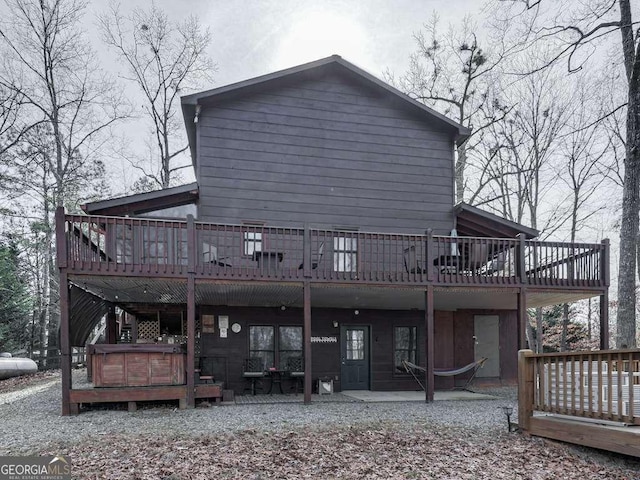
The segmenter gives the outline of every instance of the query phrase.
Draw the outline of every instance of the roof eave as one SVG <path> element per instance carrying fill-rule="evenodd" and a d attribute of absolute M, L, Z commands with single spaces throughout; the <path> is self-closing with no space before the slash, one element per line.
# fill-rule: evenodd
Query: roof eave
<path fill-rule="evenodd" d="M 156 210 L 193 203 L 198 199 L 199 193 L 198 186 L 195 182 L 193 183 L 167 189 L 120 197 L 84 204 L 81 207 L 84 212 L 91 215 L 125 215 L 143 213 Z"/>
<path fill-rule="evenodd" d="M 181 97 L 184 112 L 186 112 L 185 106 L 191 106 L 194 110 L 189 110 L 189 114 L 195 111 L 195 106 L 204 100 L 249 87 L 258 85 L 323 66 L 331 64 L 337 64 L 374 84 L 380 88 L 403 100 L 415 108 L 428 114 L 456 131 L 455 141 L 458 146 L 465 141 L 471 134 L 471 130 L 404 93 L 357 66 L 345 60 L 338 55 L 333 55 L 318 60 L 286 69 L 205 91 Z M 195 125 L 189 121 L 194 116 L 185 114 L 184 118 L 187 125 L 187 131 L 192 130 L 195 144 Z M 192 157 L 195 165 L 194 153 L 195 149 L 192 149 Z"/>

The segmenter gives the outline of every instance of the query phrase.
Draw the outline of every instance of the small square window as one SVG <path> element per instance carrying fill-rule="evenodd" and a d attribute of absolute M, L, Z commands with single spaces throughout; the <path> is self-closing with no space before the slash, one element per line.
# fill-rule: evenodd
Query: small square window
<path fill-rule="evenodd" d="M 254 252 L 258 252 L 262 251 L 262 232 L 243 232 L 243 251 L 244 255 L 252 256 Z"/>

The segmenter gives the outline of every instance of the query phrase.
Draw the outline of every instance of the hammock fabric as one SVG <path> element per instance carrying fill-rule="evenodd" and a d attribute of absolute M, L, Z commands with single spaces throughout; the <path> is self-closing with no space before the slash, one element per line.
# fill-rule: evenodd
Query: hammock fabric
<path fill-rule="evenodd" d="M 465 366 L 455 369 L 434 369 L 434 375 L 437 376 L 451 377 L 471 371 L 474 371 L 466 383 L 463 389 L 467 389 L 467 388 L 474 378 L 478 370 L 483 367 L 484 364 L 487 360 L 487 358 L 482 358 Z M 403 359 L 402 364 L 406 371 L 412 375 L 416 381 L 422 388 L 424 390 L 426 390 L 424 386 L 417 377 L 415 373 L 416 370 L 423 372 L 426 372 L 426 368 L 414 364 Z"/>

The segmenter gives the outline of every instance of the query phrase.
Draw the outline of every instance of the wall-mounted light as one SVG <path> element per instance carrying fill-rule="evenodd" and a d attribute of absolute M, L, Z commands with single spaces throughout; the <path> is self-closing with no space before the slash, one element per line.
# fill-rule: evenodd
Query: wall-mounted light
<path fill-rule="evenodd" d="M 334 320 L 333 321 L 333 327 L 336 328 L 338 327 L 338 321 Z"/>
<path fill-rule="evenodd" d="M 286 310 L 286 306 L 285 305 L 281 305 L 280 309 L 281 311 L 285 311 Z"/>
<path fill-rule="evenodd" d="M 354 315 L 359 315 L 360 311 L 359 313 L 359 310 L 355 310 L 354 313 Z"/>

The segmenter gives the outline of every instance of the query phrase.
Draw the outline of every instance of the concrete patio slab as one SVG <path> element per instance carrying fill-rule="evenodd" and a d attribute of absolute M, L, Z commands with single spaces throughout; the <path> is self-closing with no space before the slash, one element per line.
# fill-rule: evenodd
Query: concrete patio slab
<path fill-rule="evenodd" d="M 392 391 L 386 392 L 378 391 L 358 390 L 356 391 L 342 391 L 342 395 L 366 402 L 390 402 L 425 401 L 425 393 L 421 391 Z M 474 400 L 491 400 L 498 399 L 498 397 L 461 390 L 457 391 L 438 391 L 434 392 L 434 401 Z"/>

